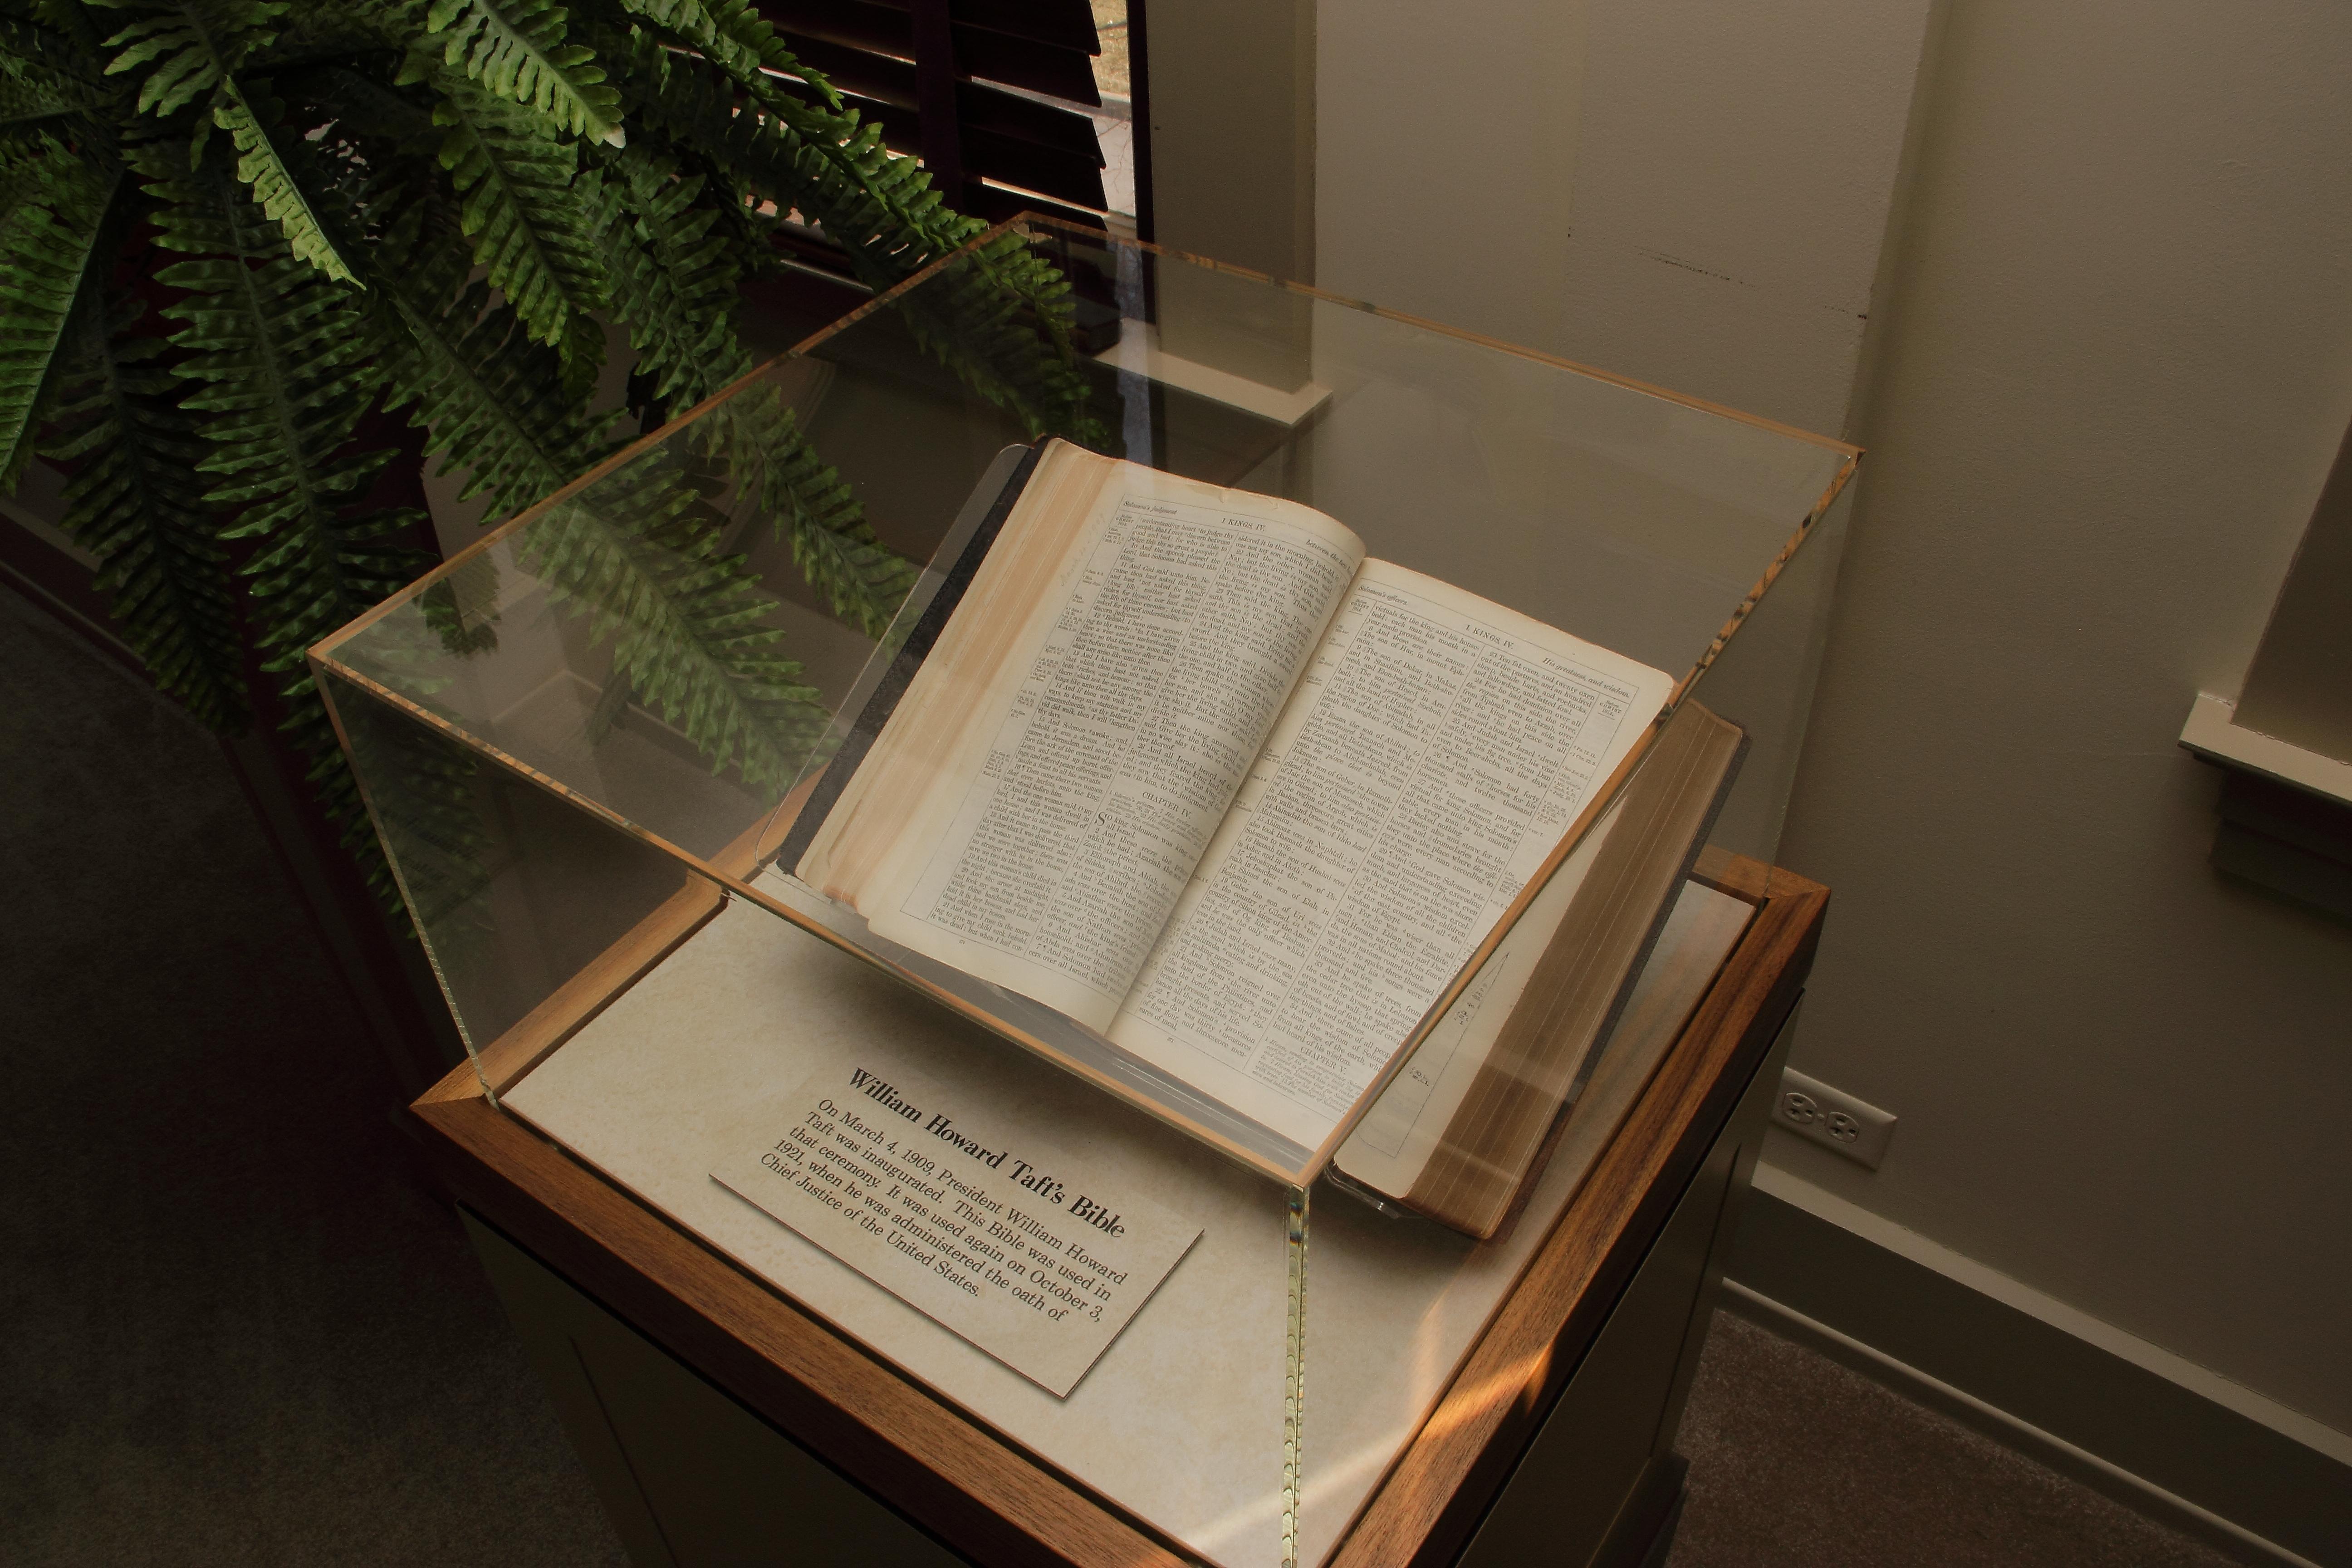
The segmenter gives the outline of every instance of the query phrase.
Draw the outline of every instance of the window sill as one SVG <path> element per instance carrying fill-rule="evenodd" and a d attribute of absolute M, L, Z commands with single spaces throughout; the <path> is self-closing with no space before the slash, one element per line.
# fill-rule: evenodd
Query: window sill
<path fill-rule="evenodd" d="M 2352 764 L 2234 725 L 2234 703 L 2209 693 L 2199 694 L 2179 742 L 2199 757 L 2223 766 L 2256 774 L 2352 805 Z"/>
<path fill-rule="evenodd" d="M 2352 922 L 2352 765 L 2234 725 L 2234 704 L 2209 694 L 2200 694 L 2179 741 L 2184 748 L 2226 772 L 2216 809 L 2220 819 L 2210 859 L 2223 875 L 2339 920 Z"/>

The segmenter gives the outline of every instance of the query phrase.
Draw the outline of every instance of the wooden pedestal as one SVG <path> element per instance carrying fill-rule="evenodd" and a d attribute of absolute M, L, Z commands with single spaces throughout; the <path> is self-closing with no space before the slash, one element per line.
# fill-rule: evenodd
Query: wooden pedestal
<path fill-rule="evenodd" d="M 413 1107 L 443 1175 L 467 1209 L 476 1241 L 631 1554 L 642 1564 L 1055 1563 L 1139 1567 L 1192 1561 L 1181 1548 L 864 1351 L 488 1101 L 470 1066 L 451 1074 Z M 1759 905 L 1759 915 L 1605 1152 L 1471 1351 L 1432 1416 L 1398 1457 L 1329 1560 L 1335 1568 L 1547 1563 L 1633 1567 L 1652 1558 L 1680 1495 L 1673 1437 L 1713 1309 L 1720 1265 L 1767 1122 L 1790 1022 L 1826 910 L 1825 888 L 1748 859 L 1708 855 L 1698 874 Z M 1309 1356 L 1346 1356 L 1348 1346 L 1316 1341 L 1309 1313 Z M 1311 1473 L 1315 1441 L 1311 1377 L 1306 1441 Z"/>

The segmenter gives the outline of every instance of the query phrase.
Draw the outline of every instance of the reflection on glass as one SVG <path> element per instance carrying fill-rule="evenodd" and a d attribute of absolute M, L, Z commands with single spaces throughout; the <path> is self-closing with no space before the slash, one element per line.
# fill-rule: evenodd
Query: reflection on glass
<path fill-rule="evenodd" d="M 614 458 L 313 650 L 315 667 L 426 949 L 490 1093 L 507 1093 L 638 977 L 748 917 L 815 952 L 825 942 L 987 1029 L 960 1050 L 1045 1058 L 1185 1135 L 1152 1159 L 1266 1220 L 1266 1306 L 1304 1312 L 1305 1215 L 1284 1184 L 1309 1181 L 1382 1083 L 1378 1070 L 1347 1081 L 1360 1100 L 1303 1128 L 1185 1064 L 1186 1033 L 1165 1050 L 1120 1037 L 1120 1006 L 1082 1024 L 1010 973 L 950 962 L 882 908 L 795 880 L 818 819 L 802 812 L 877 734 L 857 731 L 879 691 L 926 668 L 965 557 L 1011 463 L 1052 447 L 1151 470 L 1119 481 L 1147 499 L 1328 519 L 1400 585 L 1429 580 L 1500 616 L 1524 616 L 1661 679 L 1651 705 L 1673 715 L 1853 470 L 1853 450 L 1570 365 L 1211 264 L 1033 220 L 992 233 Z M 1218 1563 L 1272 1563 L 1290 1526 L 1307 1562 L 1329 1547 L 1509 1277 L 1514 1250 L 1328 1200 L 1316 1205 L 1317 1320 L 1274 1311 L 1261 1352 L 1289 1374 L 1266 1380 L 1247 1434 L 1182 1390 L 1165 1396 L 1230 1452 L 1197 1454 L 1184 1482 L 1111 1443 L 1062 1444 L 1048 1416 L 984 1411 L 1063 1468 Z M 1638 772 L 1638 747 L 1581 784 L 1566 841 L 1509 879 L 1524 909 Z M 1298 1350 L 1307 1340 L 1384 1370 L 1318 1384 L 1333 1422 L 1299 1454 Z M 1329 625 L 1381 647 L 1382 626 L 1349 622 L 1351 556 L 1301 655 L 1310 665 Z M 1268 565 L 1264 592 L 1307 592 Z M 978 1370 L 955 1397 L 994 1398 Z M 762 1026 L 787 1053 L 792 1019 Z M 1415 1280 L 1410 1303 L 1380 1281 Z M 1204 816 L 1204 844 L 1233 803 Z M 1283 710 L 1296 670 L 1266 703 Z"/>

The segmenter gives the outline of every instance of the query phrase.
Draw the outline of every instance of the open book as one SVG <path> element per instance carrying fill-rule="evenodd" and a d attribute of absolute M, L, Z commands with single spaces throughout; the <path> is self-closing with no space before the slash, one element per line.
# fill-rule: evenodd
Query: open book
<path fill-rule="evenodd" d="M 1023 458 L 974 546 L 954 605 L 903 686 L 885 680 L 867 722 L 815 787 L 779 863 L 891 942 L 1055 1009 L 1161 1072 L 1323 1157 L 1426 1016 L 1533 880 L 1550 870 L 1564 834 L 1651 728 L 1675 687 L 1672 677 L 1413 571 L 1371 559 L 1349 529 L 1297 502 L 1202 484 L 1055 441 Z"/>

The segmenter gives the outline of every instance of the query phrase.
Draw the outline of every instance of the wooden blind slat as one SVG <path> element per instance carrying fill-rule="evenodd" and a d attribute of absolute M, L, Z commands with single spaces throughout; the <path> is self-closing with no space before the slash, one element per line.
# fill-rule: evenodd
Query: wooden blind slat
<path fill-rule="evenodd" d="M 1083 114 L 971 82 L 957 82 L 956 100 L 961 123 L 969 132 L 983 132 L 1076 158 L 1095 168 L 1103 166 L 1092 120 Z M 903 121 L 919 110 L 917 68 L 908 62 L 796 37 L 790 41 L 810 66 L 824 74 L 844 95 L 886 106 Z M 915 134 L 916 125 L 893 126 L 890 113 L 877 114 L 891 133 Z"/>
<path fill-rule="evenodd" d="M 1099 211 L 1108 205 L 1101 178 L 1098 147 L 1081 155 L 967 125 L 960 142 L 964 174 L 1015 185 Z M 844 102 L 883 128 L 883 141 L 892 151 L 915 157 L 921 154 L 919 130 L 912 110 L 845 93 Z"/>
<path fill-rule="evenodd" d="M 1067 206 L 1028 193 L 974 183 L 968 184 L 965 201 L 960 205 L 959 209 L 990 223 L 999 223 L 1025 212 L 1090 228 L 1102 228 L 1102 213 Z"/>
<path fill-rule="evenodd" d="M 966 130 L 966 171 L 1099 210 L 1108 205 L 1097 152 L 1083 159 L 1031 142 L 977 129 Z"/>
<path fill-rule="evenodd" d="M 1090 106 L 1101 103 L 1088 52 L 957 22 L 953 29 L 957 74 L 1004 84 Z M 870 0 L 769 0 L 763 7 L 770 20 L 786 32 L 788 43 L 808 38 L 911 61 L 915 57 L 911 12 Z M 811 66 L 818 67 L 815 58 L 803 55 Z"/>
<path fill-rule="evenodd" d="M 1095 27 L 1088 0 L 951 0 L 950 9 L 955 22 L 1094 55 L 1100 54 L 1100 40 Z M 904 12 L 909 10 L 913 0 L 868 0 L 872 4 Z M 789 4 L 791 0 L 759 0 L 763 12 L 771 5 Z"/>
<path fill-rule="evenodd" d="M 1088 0 L 753 0 L 795 55 L 842 95 L 844 104 L 881 128 L 884 143 L 897 153 L 922 157 L 940 188 L 960 209 L 993 216 L 1005 204 L 993 186 L 1013 186 L 1045 199 L 1025 204 L 1034 208 L 1066 202 L 1099 211 L 1108 205 L 1103 157 L 1090 116 L 1043 99 L 1098 106 L 1090 58 L 1100 50 Z"/>

